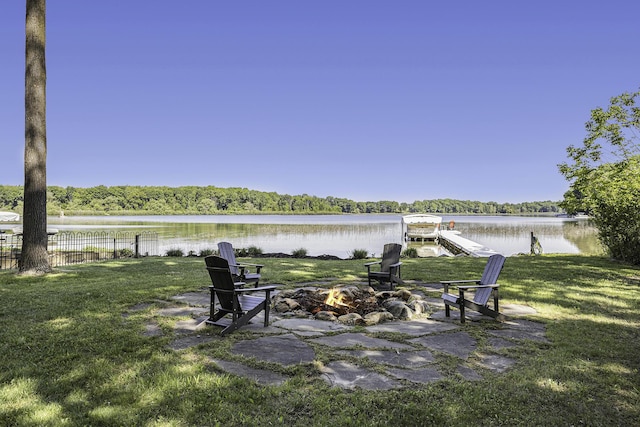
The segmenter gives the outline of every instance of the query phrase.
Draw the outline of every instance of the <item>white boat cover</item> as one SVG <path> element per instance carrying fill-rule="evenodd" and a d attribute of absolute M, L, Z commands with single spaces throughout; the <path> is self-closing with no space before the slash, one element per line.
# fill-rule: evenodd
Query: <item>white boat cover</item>
<path fill-rule="evenodd" d="M 0 221 L 19 221 L 20 219 L 20 215 L 15 213 L 9 212 L 0 212 Z"/>
<path fill-rule="evenodd" d="M 414 214 L 408 215 L 402 217 L 402 222 L 409 224 L 419 224 L 423 223 L 428 224 L 440 224 L 442 221 L 442 217 L 426 214 Z"/>

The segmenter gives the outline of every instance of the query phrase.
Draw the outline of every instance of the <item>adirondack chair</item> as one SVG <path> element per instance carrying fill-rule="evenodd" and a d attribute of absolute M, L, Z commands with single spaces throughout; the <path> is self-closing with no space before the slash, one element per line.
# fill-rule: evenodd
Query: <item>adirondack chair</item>
<path fill-rule="evenodd" d="M 235 282 L 242 282 L 247 284 L 252 283 L 257 287 L 261 276 L 260 271 L 263 266 L 258 264 L 240 263 L 236 262 L 235 252 L 231 243 L 227 242 L 221 242 L 217 244 L 220 257 L 224 258 L 229 262 L 229 266 Z M 248 269 L 252 266 L 255 270 L 255 273 L 251 273 Z"/>
<path fill-rule="evenodd" d="M 382 259 L 379 261 L 370 262 L 365 264 L 367 271 L 369 287 L 372 286 L 372 280 L 376 280 L 382 285 L 388 282 L 391 290 L 393 290 L 395 282 L 396 283 L 402 284 L 401 275 L 401 265 L 400 258 L 402 247 L 402 245 L 393 243 L 384 244 Z M 379 271 L 372 270 L 373 265 L 380 265 Z"/>
<path fill-rule="evenodd" d="M 270 294 L 277 286 L 267 286 L 251 288 L 244 288 L 234 282 L 228 261 L 218 256 L 207 256 L 205 261 L 212 283 L 210 287 L 210 313 L 206 323 L 225 327 L 221 332 L 223 336 L 232 332 L 245 325 L 260 312 L 264 310 L 264 327 L 268 327 L 271 298 Z M 247 294 L 248 293 L 264 292 L 264 297 Z M 223 318 L 231 314 L 231 320 Z M 216 298 L 219 304 L 216 308 Z"/>
<path fill-rule="evenodd" d="M 445 313 L 446 317 L 450 317 L 450 307 L 455 307 L 459 309 L 460 313 L 460 322 L 465 323 L 465 308 L 468 308 L 501 321 L 505 320 L 505 316 L 499 313 L 498 301 L 499 297 L 498 293 L 499 287 L 497 280 L 505 262 L 505 257 L 499 254 L 496 254 L 489 257 L 482 276 L 480 280 L 464 280 L 442 281 L 444 288 L 444 292 L 442 296 L 445 307 Z M 458 288 L 458 295 L 449 293 L 449 287 L 453 285 Z M 476 290 L 470 299 L 464 292 L 470 290 Z M 489 299 L 493 296 L 493 309 L 488 307 Z M 473 285 L 463 285 L 466 283 L 473 283 Z"/>

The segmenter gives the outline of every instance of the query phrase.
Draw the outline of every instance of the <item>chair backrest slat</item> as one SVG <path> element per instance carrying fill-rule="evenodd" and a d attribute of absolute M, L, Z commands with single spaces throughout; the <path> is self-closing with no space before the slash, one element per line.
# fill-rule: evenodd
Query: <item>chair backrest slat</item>
<path fill-rule="evenodd" d="M 506 258 L 502 255 L 496 254 L 489 257 L 482 276 L 480 280 L 480 285 L 485 285 L 496 284 L 499 276 L 504 264 Z"/>
<path fill-rule="evenodd" d="M 233 275 L 239 275 L 239 270 L 236 264 L 237 264 L 234 250 L 232 244 L 228 242 L 222 242 L 218 243 L 219 256 L 223 258 L 228 261 L 230 270 Z"/>
<path fill-rule="evenodd" d="M 400 260 L 402 245 L 394 243 L 389 243 L 384 245 L 382 258 L 381 262 L 380 271 L 385 272 L 390 272 L 390 266 L 399 262 Z"/>
<path fill-rule="evenodd" d="M 506 258 L 499 254 L 490 256 L 485 267 L 480 283 L 482 285 L 487 285 L 496 284 Z M 492 288 L 479 288 L 474 295 L 474 302 L 480 305 L 486 305 L 492 293 Z"/>
<path fill-rule="evenodd" d="M 226 291 L 234 291 L 235 289 L 233 278 L 230 271 L 228 262 L 226 259 L 216 256 L 205 256 L 205 262 L 214 288 L 218 289 L 222 289 Z M 233 299 L 237 297 L 235 293 L 225 292 L 215 292 L 221 307 L 227 310 L 233 310 Z"/>

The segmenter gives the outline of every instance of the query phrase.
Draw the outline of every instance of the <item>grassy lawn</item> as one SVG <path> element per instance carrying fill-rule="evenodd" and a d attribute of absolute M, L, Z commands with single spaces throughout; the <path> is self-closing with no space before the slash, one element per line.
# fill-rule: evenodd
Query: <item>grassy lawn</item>
<path fill-rule="evenodd" d="M 202 258 L 143 258 L 64 267 L 47 277 L 22 277 L 0 270 L 0 425 L 39 426 L 49 425 L 170 426 L 212 425 L 359 426 L 387 425 L 408 426 L 435 425 L 588 425 L 592 426 L 639 425 L 640 413 L 640 269 L 598 257 L 545 255 L 508 258 L 500 280 L 502 302 L 531 305 L 539 313 L 529 318 L 546 324 L 549 343 L 533 342 L 504 351 L 518 363 L 503 374 L 485 373 L 482 381 L 467 381 L 454 376 L 434 383 L 390 391 L 348 391 L 330 387 L 319 377 L 316 364 L 282 369 L 293 378 L 280 386 L 266 387 L 219 371 L 207 361 L 205 355 L 233 359 L 229 349 L 234 341 L 248 336 L 240 331 L 196 349 L 174 352 L 166 346 L 173 338 L 173 331 L 155 313 L 171 295 L 198 290 L 210 284 Z M 306 259 L 247 259 L 243 261 L 264 263 L 263 283 L 281 283 L 289 287 L 319 280 L 338 284 L 366 278 L 364 261 L 325 261 Z M 478 278 L 487 260 L 465 258 L 403 259 L 403 278 L 432 282 L 450 279 Z M 142 334 L 146 324 L 154 319 L 164 329 L 164 336 L 150 338 Z M 491 322 L 469 323 L 463 327 L 469 330 L 493 327 Z M 131 311 L 131 306 L 148 303 L 143 310 Z"/>

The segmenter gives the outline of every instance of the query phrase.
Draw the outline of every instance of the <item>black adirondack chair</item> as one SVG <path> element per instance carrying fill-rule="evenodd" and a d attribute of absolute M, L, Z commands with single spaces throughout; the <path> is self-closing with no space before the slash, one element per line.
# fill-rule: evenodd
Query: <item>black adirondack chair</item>
<path fill-rule="evenodd" d="M 389 243 L 384 245 L 382 259 L 378 261 L 366 263 L 365 266 L 367 269 L 368 280 L 369 286 L 372 286 L 372 280 L 378 281 L 381 286 L 388 282 L 391 290 L 393 290 L 395 283 L 402 284 L 401 275 L 401 264 L 400 260 L 402 245 L 394 243 Z M 375 265 L 380 265 L 379 271 L 376 271 L 371 268 Z"/>
<path fill-rule="evenodd" d="M 232 332 L 245 325 L 260 312 L 264 310 L 264 326 L 267 327 L 269 323 L 269 315 L 271 298 L 270 294 L 277 286 L 267 286 L 251 288 L 243 288 L 241 283 L 234 282 L 228 261 L 218 256 L 207 256 L 205 261 L 212 283 L 210 287 L 210 313 L 206 323 L 221 326 L 225 329 L 220 332 L 223 336 Z M 264 296 L 249 295 L 249 293 L 264 293 Z M 230 319 L 224 317 L 230 315 Z"/>
<path fill-rule="evenodd" d="M 450 317 L 450 307 L 455 307 L 459 309 L 460 313 L 460 322 L 465 323 L 465 308 L 468 308 L 501 321 L 505 321 L 505 316 L 499 313 L 499 307 L 498 303 L 499 297 L 498 291 L 500 286 L 497 281 L 506 259 L 506 258 L 498 253 L 489 257 L 482 276 L 480 280 L 464 280 L 442 281 L 444 288 L 444 292 L 442 296 L 445 307 L 445 313 L 446 317 Z M 455 286 L 458 290 L 458 295 L 449 293 L 449 286 Z M 464 293 L 469 290 L 476 290 L 471 298 Z M 493 308 L 489 308 L 488 304 L 491 297 L 493 297 Z M 467 283 L 474 283 L 469 285 L 464 285 Z"/>
<path fill-rule="evenodd" d="M 230 270 L 235 282 L 243 282 L 247 284 L 253 283 L 256 288 L 261 277 L 260 271 L 263 265 L 246 263 L 239 263 L 236 261 L 235 252 L 231 243 L 227 242 L 219 242 L 218 247 L 219 255 L 228 261 Z M 249 271 L 250 268 L 256 269 L 254 273 Z"/>

